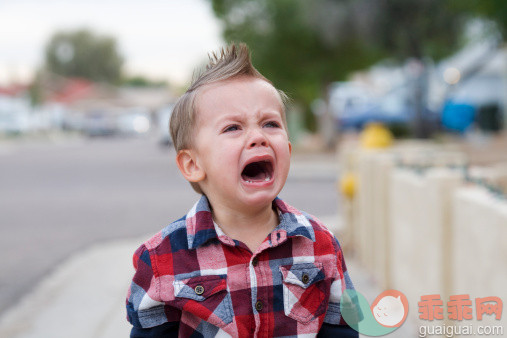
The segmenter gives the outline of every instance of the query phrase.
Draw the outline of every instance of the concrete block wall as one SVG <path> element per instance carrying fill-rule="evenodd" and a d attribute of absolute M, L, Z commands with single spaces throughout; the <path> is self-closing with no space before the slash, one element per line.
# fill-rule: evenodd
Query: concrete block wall
<path fill-rule="evenodd" d="M 451 245 L 452 246 L 453 266 L 452 272 L 453 288 L 455 292 L 473 294 L 478 297 L 482 297 L 494 295 L 499 296 L 507 303 L 507 203 L 491 195 L 486 189 L 476 186 L 466 186 L 458 189 L 453 197 L 452 220 L 452 231 L 454 235 Z"/>
<path fill-rule="evenodd" d="M 373 210 L 376 199 L 374 188 L 375 172 L 375 154 L 371 152 L 359 153 L 357 161 L 358 179 L 356 199 L 358 212 L 354 213 L 356 217 L 355 232 L 355 241 L 359 258 L 370 271 L 374 268 L 374 251 L 372 246 L 374 241 L 374 237 L 372 229 L 375 223 L 372 210 Z M 361 211 L 363 210 L 370 210 L 366 213 Z"/>
<path fill-rule="evenodd" d="M 395 169 L 391 175 L 390 210 L 390 229 L 391 245 L 387 254 L 389 263 L 391 267 L 391 288 L 402 290 L 408 298 L 410 304 L 417 304 L 421 296 L 427 294 L 441 294 L 444 299 L 448 295 L 451 288 L 449 275 L 450 259 L 446 243 L 452 235 L 450 231 L 451 223 L 449 215 L 452 194 L 462 180 L 460 173 L 449 169 L 437 168 L 429 170 L 424 174 L 419 174 L 411 170 L 403 169 Z M 418 315 L 417 311 L 413 311 L 409 314 L 413 319 L 417 319 Z"/>
<path fill-rule="evenodd" d="M 453 237 L 450 243 L 452 260 L 451 270 L 452 282 L 452 290 L 454 294 L 469 294 L 471 299 L 493 296 L 501 297 L 503 304 L 502 320 L 498 321 L 491 316 L 485 316 L 482 321 L 478 322 L 476 316 L 472 322 L 477 325 L 503 325 L 504 331 L 507 327 L 507 317 L 506 313 L 507 297 L 507 201 L 499 199 L 484 188 L 474 185 L 470 185 L 458 188 L 453 197 L 452 214 L 452 229 Z"/>
<path fill-rule="evenodd" d="M 355 152 L 349 148 L 344 149 L 340 158 L 348 171 L 354 170 L 358 177 L 357 191 L 356 196 L 352 202 L 352 219 L 346 226 L 351 234 L 353 251 L 363 264 L 372 271 L 377 282 L 381 287 L 386 288 L 391 285 L 391 262 L 387 256 L 391 242 L 391 215 L 390 208 L 391 172 L 397 165 L 398 161 L 409 163 L 424 164 L 432 158 L 435 162 L 434 155 L 438 149 L 435 145 L 426 143 L 412 142 L 384 150 L 365 150 L 354 148 Z"/>
<path fill-rule="evenodd" d="M 463 167 L 466 161 L 463 155 L 455 151 L 446 150 L 433 145 L 416 144 L 379 151 L 369 151 L 357 149 L 348 152 L 348 170 L 353 169 L 358 176 L 357 193 L 351 204 L 352 210 L 346 228 L 351 229 L 352 247 L 359 261 L 371 272 L 382 289 L 394 288 L 404 292 L 413 306 L 409 315 L 413 320 L 418 318 L 417 303 L 424 294 L 440 294 L 445 304 L 450 295 L 466 293 L 472 297 L 500 296 L 507 303 L 507 201 L 472 183 L 466 181 Z M 494 168 L 494 183 L 507 176 L 503 166 Z"/>
<path fill-rule="evenodd" d="M 382 286 L 388 285 L 388 262 L 385 255 L 388 245 L 388 233 L 389 201 L 388 197 L 389 187 L 389 174 L 394 164 L 393 154 L 383 151 L 370 151 L 359 154 L 357 164 L 359 178 L 356 205 L 357 212 L 354 227 L 354 233 L 357 234 L 354 238 L 354 244 L 357 249 L 357 253 L 363 263 L 373 272 L 377 282 Z M 362 212 L 362 210 L 369 210 L 369 212 Z"/>

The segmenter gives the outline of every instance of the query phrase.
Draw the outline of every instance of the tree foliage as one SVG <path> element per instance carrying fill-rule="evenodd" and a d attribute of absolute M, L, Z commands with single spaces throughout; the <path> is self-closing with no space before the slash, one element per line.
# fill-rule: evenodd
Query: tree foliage
<path fill-rule="evenodd" d="M 402 60 L 409 58 L 414 58 L 418 59 L 429 58 L 433 60 L 438 60 L 447 56 L 454 52 L 461 46 L 463 29 L 469 17 L 465 12 L 448 1 L 436 0 L 379 0 L 377 12 L 377 18 L 373 24 L 377 40 L 381 48 L 385 50 L 393 57 Z"/>
<path fill-rule="evenodd" d="M 321 20 L 323 8 L 315 5 L 320 1 L 290 0 L 266 0 L 262 1 L 240 0 L 213 0 L 213 8 L 216 14 L 225 24 L 224 36 L 227 41 L 244 41 L 251 47 L 254 65 L 278 87 L 287 92 L 296 102 L 308 107 L 311 101 L 322 94 L 323 86 L 332 81 L 343 79 L 350 70 L 360 69 L 379 59 L 383 54 L 373 46 L 358 38 L 352 27 L 341 21 L 336 21 L 342 24 L 343 33 L 337 35 L 333 33 L 337 27 L 327 27 L 318 25 L 329 23 Z"/>
<path fill-rule="evenodd" d="M 507 32 L 507 2 L 504 0 L 469 0 L 465 1 L 459 0 L 452 0 L 453 5 L 463 11 L 470 13 L 470 15 L 477 16 L 488 19 L 495 23 L 498 29 L 504 36 Z"/>
<path fill-rule="evenodd" d="M 88 30 L 67 31 L 62 31 L 55 33 L 50 40 L 46 47 L 45 56 L 45 63 L 47 70 L 56 74 L 69 77 L 80 77 L 96 81 L 110 83 L 118 83 L 121 78 L 121 71 L 123 63 L 123 57 L 120 55 L 115 38 L 96 34 Z"/>
<path fill-rule="evenodd" d="M 277 86 L 285 91 L 308 111 L 310 102 L 324 93 L 325 89 L 330 82 L 344 80 L 351 72 L 368 67 L 381 59 L 390 58 L 396 60 L 403 60 L 409 57 L 420 59 L 427 58 L 439 59 L 448 55 L 459 47 L 461 31 L 466 20 L 463 10 L 452 6 L 452 3 L 438 0 L 225 0 L 212 0 L 213 9 L 217 16 L 224 24 L 224 38 L 228 41 L 244 41 L 251 47 L 253 61 L 256 67 Z"/>
<path fill-rule="evenodd" d="M 147 78 L 143 76 L 137 75 L 138 76 L 134 76 L 126 78 L 122 80 L 122 85 L 134 87 L 167 87 L 168 83 L 165 81 L 155 81 Z"/>

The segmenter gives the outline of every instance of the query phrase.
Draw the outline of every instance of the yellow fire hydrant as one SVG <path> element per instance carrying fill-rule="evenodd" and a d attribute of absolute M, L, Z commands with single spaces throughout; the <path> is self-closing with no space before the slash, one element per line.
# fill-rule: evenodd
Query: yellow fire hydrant
<path fill-rule="evenodd" d="M 392 145 L 393 139 L 393 135 L 385 126 L 380 123 L 369 123 L 366 127 L 362 132 L 360 136 L 360 142 L 362 147 L 367 149 L 371 149 L 386 148 Z"/>
<path fill-rule="evenodd" d="M 355 194 L 356 190 L 356 184 L 357 180 L 356 175 L 351 172 L 347 172 L 342 176 L 339 185 L 340 183 L 340 190 L 343 195 L 350 200 L 352 200 Z"/>

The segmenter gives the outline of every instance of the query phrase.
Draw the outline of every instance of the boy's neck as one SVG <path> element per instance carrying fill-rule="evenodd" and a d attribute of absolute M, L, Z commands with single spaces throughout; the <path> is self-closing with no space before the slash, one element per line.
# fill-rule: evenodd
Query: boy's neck
<path fill-rule="evenodd" d="M 225 234 L 233 239 L 238 240 L 246 244 L 252 252 L 255 252 L 266 237 L 279 223 L 277 212 L 272 207 L 272 203 L 263 208 L 246 212 L 231 208 L 230 206 L 215 202 L 210 202 L 212 209 L 213 219 L 220 227 Z"/>

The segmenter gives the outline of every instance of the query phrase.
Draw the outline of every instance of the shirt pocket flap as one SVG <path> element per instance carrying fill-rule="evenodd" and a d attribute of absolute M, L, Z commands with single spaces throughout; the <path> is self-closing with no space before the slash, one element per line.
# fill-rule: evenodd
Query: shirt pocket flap
<path fill-rule="evenodd" d="M 325 277 L 325 275 L 323 267 L 321 263 L 300 263 L 298 264 L 280 266 L 279 268 L 283 278 L 284 283 L 293 284 L 305 289 L 317 282 L 322 281 Z"/>
<path fill-rule="evenodd" d="M 200 276 L 181 280 L 177 280 L 173 282 L 175 297 L 191 299 L 198 301 L 203 301 L 211 296 L 227 290 L 226 275 L 214 275 L 212 276 Z"/>

